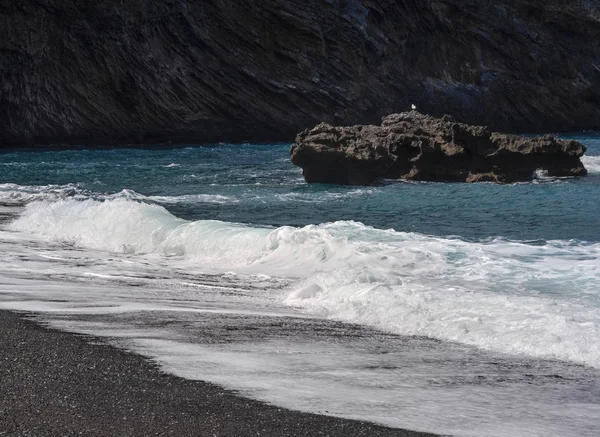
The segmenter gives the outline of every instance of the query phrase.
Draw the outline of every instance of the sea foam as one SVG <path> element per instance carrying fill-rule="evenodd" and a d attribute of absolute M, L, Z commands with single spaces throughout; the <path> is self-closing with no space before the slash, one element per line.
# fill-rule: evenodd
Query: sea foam
<path fill-rule="evenodd" d="M 423 336 L 462 343 L 496 351 L 565 360 L 600 368 L 600 245 L 574 241 L 553 241 L 528 244 L 498 239 L 471 241 L 376 229 L 351 221 L 346 221 L 301 227 L 271 228 L 208 220 L 188 221 L 175 217 L 161 206 L 124 198 L 109 200 L 69 200 L 32 202 L 10 227 L 14 231 L 36 234 L 50 240 L 113 253 L 164 256 L 164 262 L 180 266 L 192 263 L 217 272 L 275 275 L 293 278 L 293 285 L 282 292 L 282 301 L 319 316 L 367 325 L 398 334 Z"/>
<path fill-rule="evenodd" d="M 28 203 L 39 201 L 50 201 L 54 202 L 71 199 L 82 200 L 92 199 L 93 200 L 115 200 L 119 199 L 143 201 L 164 204 L 187 203 L 214 203 L 221 204 L 238 202 L 237 198 L 216 194 L 187 194 L 167 196 L 147 196 L 130 189 L 124 189 L 116 193 L 99 193 L 84 189 L 77 184 L 25 186 L 11 183 L 0 184 L 0 203 L 7 205 L 17 205 L 22 206 Z"/>
<path fill-rule="evenodd" d="M 54 185 L 25 186 L 12 183 L 0 184 L 0 203 L 11 205 L 23 205 L 30 202 L 45 200 L 50 200 L 54 201 L 67 198 L 76 198 L 83 199 L 87 197 L 87 193 L 76 184 Z"/>
<path fill-rule="evenodd" d="M 584 166 L 588 171 L 589 174 L 600 174 L 600 156 L 590 156 L 584 155 L 581 159 L 582 162 Z"/>

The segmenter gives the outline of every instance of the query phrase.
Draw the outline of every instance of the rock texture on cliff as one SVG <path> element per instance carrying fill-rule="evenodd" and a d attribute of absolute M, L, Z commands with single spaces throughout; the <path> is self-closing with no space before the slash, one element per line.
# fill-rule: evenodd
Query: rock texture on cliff
<path fill-rule="evenodd" d="M 296 143 L 291 149 L 291 158 L 293 163 L 303 168 L 303 174 L 307 182 L 364 185 L 380 179 L 396 179 L 426 181 L 476 182 L 485 181 L 504 183 L 532 180 L 537 170 L 544 170 L 550 176 L 579 176 L 588 174 L 580 159 L 586 150 L 585 146 L 575 141 L 558 140 L 550 136 L 531 138 L 493 133 L 485 127 L 462 124 L 447 116 L 439 119 L 413 111 L 384 117 L 380 126 L 364 126 L 336 127 L 323 123 L 298 135 Z"/>
<path fill-rule="evenodd" d="M 290 140 L 298 132 L 323 120 L 336 125 L 377 122 L 383 115 L 408 109 L 412 103 L 433 116 L 448 113 L 465 122 L 484 124 L 503 131 L 546 131 L 600 128 L 600 0 L 509 0 L 487 1 L 443 0 L 142 0 L 4 0 L 0 2 L 0 143 L 4 145 L 30 143 L 100 143 L 192 141 Z"/>

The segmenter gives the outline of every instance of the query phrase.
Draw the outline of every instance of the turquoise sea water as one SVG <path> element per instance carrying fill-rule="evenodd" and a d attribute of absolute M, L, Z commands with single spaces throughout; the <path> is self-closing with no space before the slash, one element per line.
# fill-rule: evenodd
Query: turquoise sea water
<path fill-rule="evenodd" d="M 172 149 L 55 151 L 36 153 L 11 153 L 0 155 L 0 183 L 10 183 L 25 186 L 66 186 L 64 194 L 92 196 L 114 194 L 127 190 L 149 197 L 146 201 L 162 204 L 176 216 L 191 220 L 209 219 L 274 226 L 301 226 L 344 220 L 352 220 L 378 228 L 440 236 L 457 236 L 471 240 L 495 237 L 530 241 L 537 240 L 572 239 L 597 242 L 600 238 L 600 157 L 600 135 L 589 134 L 572 137 L 582 140 L 588 147 L 588 163 L 591 173 L 589 177 L 564 179 L 539 179 L 532 183 L 508 185 L 482 184 L 406 183 L 389 183 L 367 188 L 304 184 L 300 170 L 289 162 L 289 144 L 269 145 L 221 145 Z M 4 187 L 5 197 L 13 189 Z"/>

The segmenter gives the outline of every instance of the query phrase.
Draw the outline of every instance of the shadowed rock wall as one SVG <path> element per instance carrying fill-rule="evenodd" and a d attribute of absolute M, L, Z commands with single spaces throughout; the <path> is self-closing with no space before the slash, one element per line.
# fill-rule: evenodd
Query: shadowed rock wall
<path fill-rule="evenodd" d="M 3 0 L 0 4 L 0 144 L 107 143 L 186 141 L 292 140 L 296 133 L 323 120 L 333 124 L 375 123 L 385 114 L 406 110 L 415 102 L 420 111 L 434 115 L 451 114 L 458 119 L 504 131 L 549 131 L 600 128 L 600 0 L 579 1 L 475 0 L 180 0 Z"/>

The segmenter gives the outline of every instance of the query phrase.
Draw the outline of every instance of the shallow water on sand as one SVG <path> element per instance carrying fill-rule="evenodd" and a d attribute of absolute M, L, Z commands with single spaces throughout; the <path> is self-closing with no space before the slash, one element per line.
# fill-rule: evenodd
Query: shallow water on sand
<path fill-rule="evenodd" d="M 288 145 L 221 145 L 180 149 L 26 152 L 0 154 L 0 308 L 33 311 L 53 326 L 102 336 L 157 360 L 165 369 L 182 376 L 212 381 L 285 407 L 379 422 L 388 425 L 455 435 L 599 435 L 600 412 L 600 139 L 596 134 L 579 136 L 590 147 L 584 162 L 591 176 L 577 179 L 539 178 L 530 183 L 510 185 L 476 184 L 396 183 L 364 188 L 304 184 L 300 170 L 289 164 Z"/>

